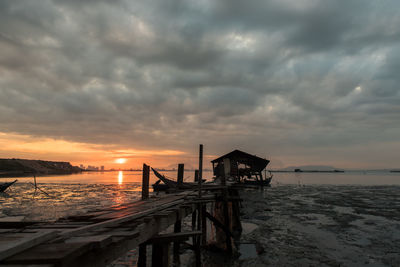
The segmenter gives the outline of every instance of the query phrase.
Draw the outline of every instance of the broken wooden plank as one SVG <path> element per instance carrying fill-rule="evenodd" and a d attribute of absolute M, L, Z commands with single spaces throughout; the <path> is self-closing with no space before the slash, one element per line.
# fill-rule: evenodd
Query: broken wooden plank
<path fill-rule="evenodd" d="M 0 243 L 0 261 L 15 254 L 49 240 L 53 238 L 57 235 L 58 231 L 48 230 L 42 230 L 37 233 L 33 234 L 26 234 L 26 237 L 18 240 L 13 241 L 15 242 Z"/>

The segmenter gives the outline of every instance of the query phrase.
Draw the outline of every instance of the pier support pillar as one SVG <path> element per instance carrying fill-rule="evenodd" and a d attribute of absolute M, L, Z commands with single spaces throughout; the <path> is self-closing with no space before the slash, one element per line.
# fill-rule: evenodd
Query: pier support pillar
<path fill-rule="evenodd" d="M 180 262 L 180 256 L 179 258 L 180 252 L 179 253 L 180 248 L 180 244 L 179 241 L 175 241 L 173 245 L 173 260 L 175 265 L 178 265 Z M 174 233 L 178 233 L 181 232 L 182 222 L 180 218 L 179 217 L 177 221 L 174 225 Z"/>
<path fill-rule="evenodd" d="M 143 168 L 142 185 L 142 200 L 149 198 L 149 182 L 150 170 L 150 166 L 143 164 Z"/>
<path fill-rule="evenodd" d="M 184 172 L 184 164 L 178 164 L 178 173 L 177 178 L 178 188 L 182 186 L 183 182 Z"/>
<path fill-rule="evenodd" d="M 139 247 L 139 254 L 137 266 L 140 267 L 146 267 L 146 262 L 147 258 L 146 254 L 147 254 L 146 244 L 140 244 Z"/>
<path fill-rule="evenodd" d="M 152 246 L 152 267 L 168 267 L 169 265 L 169 243 L 154 243 Z"/>

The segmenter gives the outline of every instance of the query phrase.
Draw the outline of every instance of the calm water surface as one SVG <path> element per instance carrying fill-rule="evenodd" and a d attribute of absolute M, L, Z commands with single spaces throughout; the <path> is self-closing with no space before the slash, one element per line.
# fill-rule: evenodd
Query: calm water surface
<path fill-rule="evenodd" d="M 81 214 L 97 208 L 119 205 L 140 199 L 142 174 L 140 171 L 117 171 L 115 172 L 89 172 L 81 174 L 37 177 L 38 185 L 47 195 L 33 188 L 33 177 L 23 178 L 18 178 L 18 182 L 5 192 L 0 194 L 0 220 L 8 216 L 24 216 L 24 220 L 53 220 L 70 215 Z M 284 184 L 319 185 L 323 184 L 336 185 L 400 185 L 400 173 L 378 172 L 347 172 L 345 173 L 274 173 L 272 186 L 278 186 Z M 193 181 L 193 172 L 185 171 L 185 181 Z M 169 178 L 176 179 L 176 172 L 162 172 Z M 209 180 L 212 176 L 212 172 L 204 172 L 204 177 Z M 151 185 L 158 179 L 151 173 L 150 180 Z M 10 178 L 0 179 L 0 183 L 15 180 Z"/>

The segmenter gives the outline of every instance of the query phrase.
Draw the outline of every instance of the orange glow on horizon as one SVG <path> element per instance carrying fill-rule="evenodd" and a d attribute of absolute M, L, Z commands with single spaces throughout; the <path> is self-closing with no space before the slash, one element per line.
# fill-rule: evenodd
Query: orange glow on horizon
<path fill-rule="evenodd" d="M 85 166 L 89 165 L 98 167 L 103 166 L 107 169 L 141 169 L 143 163 L 160 168 L 167 168 L 172 164 L 179 162 L 188 157 L 186 152 L 177 150 L 159 149 L 150 150 L 146 149 L 138 149 L 130 147 L 123 148 L 113 144 L 99 144 L 76 142 L 63 139 L 58 139 L 43 137 L 14 133 L 8 133 L 0 131 L 0 158 L 14 158 L 38 160 L 61 161 L 69 162 L 74 166 L 78 166 L 81 164 Z M 192 165 L 196 165 L 197 157 L 192 157 L 189 161 L 193 161 Z"/>

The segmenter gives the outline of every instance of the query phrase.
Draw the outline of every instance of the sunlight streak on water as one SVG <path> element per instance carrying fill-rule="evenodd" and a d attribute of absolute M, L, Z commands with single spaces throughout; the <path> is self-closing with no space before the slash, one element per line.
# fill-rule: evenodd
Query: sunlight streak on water
<path fill-rule="evenodd" d="M 118 183 L 120 186 L 123 182 L 123 171 L 119 171 L 118 176 Z"/>

